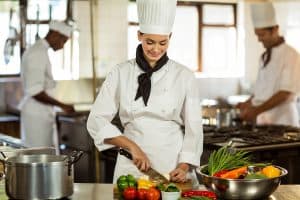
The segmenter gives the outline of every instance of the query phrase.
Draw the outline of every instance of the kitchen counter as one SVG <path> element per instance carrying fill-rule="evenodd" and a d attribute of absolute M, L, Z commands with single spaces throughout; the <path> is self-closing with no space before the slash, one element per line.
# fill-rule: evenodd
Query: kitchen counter
<path fill-rule="evenodd" d="M 81 183 L 75 183 L 74 186 L 74 194 L 68 199 L 73 200 L 114 200 L 113 195 L 113 184 L 103 184 Z M 300 185 L 280 185 L 278 189 L 273 193 L 273 195 L 269 197 L 269 200 L 299 200 L 300 198 Z M 3 200 L 8 200 L 8 198 L 5 194 L 4 180 L 3 182 L 3 179 L 0 183 L 0 199 Z M 200 189 L 204 189 L 203 186 L 200 186 Z"/>

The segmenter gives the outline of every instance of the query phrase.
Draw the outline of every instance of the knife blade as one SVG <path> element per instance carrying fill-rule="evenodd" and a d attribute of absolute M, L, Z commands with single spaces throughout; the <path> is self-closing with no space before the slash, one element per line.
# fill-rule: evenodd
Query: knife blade
<path fill-rule="evenodd" d="M 162 184 L 169 183 L 169 180 L 164 176 L 156 170 L 151 167 L 147 170 L 149 171 L 141 171 L 145 174 L 149 176 L 150 180 L 158 183 L 164 183 Z M 131 160 L 133 160 L 132 154 L 126 150 L 121 148 L 120 150 L 119 148 L 119 152 L 121 156 L 122 155 L 126 157 Z"/>

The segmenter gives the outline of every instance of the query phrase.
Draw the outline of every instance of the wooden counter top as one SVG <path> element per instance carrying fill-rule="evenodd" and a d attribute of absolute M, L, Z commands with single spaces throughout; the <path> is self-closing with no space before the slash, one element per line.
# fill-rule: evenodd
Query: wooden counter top
<path fill-rule="evenodd" d="M 72 200 L 114 200 L 113 195 L 113 184 L 104 184 L 82 183 L 75 183 L 74 186 L 74 193 L 71 198 L 70 196 L 69 199 Z M 269 200 L 299 200 L 300 198 L 300 185 L 280 185 L 278 189 L 275 191 L 271 197 L 269 197 Z M 4 181 L 0 181 L 0 199 L 3 200 L 8 200 L 8 198 L 5 194 L 5 192 Z M 203 189 L 203 185 L 202 188 L 200 185 L 200 189 Z"/>

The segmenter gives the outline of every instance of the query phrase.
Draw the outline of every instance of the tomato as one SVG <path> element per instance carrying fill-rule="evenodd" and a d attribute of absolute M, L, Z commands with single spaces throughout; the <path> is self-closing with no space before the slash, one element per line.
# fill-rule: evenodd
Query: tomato
<path fill-rule="evenodd" d="M 138 200 L 146 200 L 146 196 L 148 192 L 148 190 L 146 189 L 140 188 L 142 189 L 138 189 L 137 194 L 137 196 Z"/>
<path fill-rule="evenodd" d="M 146 196 L 146 200 L 159 200 L 160 198 L 160 191 L 157 189 L 153 187 L 149 188 L 151 189 L 148 189 Z"/>
<path fill-rule="evenodd" d="M 133 187 L 130 187 L 126 188 L 123 192 L 123 196 L 125 200 L 134 200 L 137 196 L 137 192 L 135 188 Z"/>

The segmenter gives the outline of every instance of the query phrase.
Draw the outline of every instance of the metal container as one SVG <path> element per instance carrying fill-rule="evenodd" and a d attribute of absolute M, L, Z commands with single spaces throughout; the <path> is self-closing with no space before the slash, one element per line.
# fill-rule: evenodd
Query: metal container
<path fill-rule="evenodd" d="M 203 172 L 208 165 L 204 165 L 199 168 L 197 168 L 196 172 L 199 182 L 204 184 L 207 189 L 214 192 L 217 195 L 218 199 L 245 200 L 264 199 L 271 195 L 275 191 L 279 185 L 283 176 L 287 175 L 287 170 L 278 166 L 274 166 L 281 170 L 281 175 L 278 177 L 262 179 L 226 179 L 217 177 L 209 176 Z"/>
<path fill-rule="evenodd" d="M 38 155 L 21 155 L 8 158 L 4 160 L 5 168 L 5 184 L 6 194 L 13 199 L 56 199 L 69 196 L 73 194 L 73 164 L 79 159 L 83 152 L 75 152 L 77 153 L 71 156 L 61 155 L 48 155 L 44 154 Z"/>

